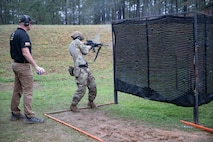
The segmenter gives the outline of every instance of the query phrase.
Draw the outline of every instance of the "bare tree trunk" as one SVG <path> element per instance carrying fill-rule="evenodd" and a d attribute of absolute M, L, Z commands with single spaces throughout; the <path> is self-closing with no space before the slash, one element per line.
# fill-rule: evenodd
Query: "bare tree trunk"
<path fill-rule="evenodd" d="M 0 12 L 1 10 L 0 15 L 0 20 L 1 18 L 0 23 L 0 24 L 4 24 L 2 10 L 3 12 L 3 6 L 1 2 L 0 5 Z"/>
<path fill-rule="evenodd" d="M 136 17 L 140 17 L 140 0 L 137 0 L 136 5 Z"/>
<path fill-rule="evenodd" d="M 101 17 L 102 21 L 101 21 L 104 25 L 106 21 L 105 22 L 106 19 L 105 14 L 106 16 L 106 12 L 105 8 L 106 10 L 105 4 L 105 0 L 102 0 L 101 6 L 102 4 L 103 8 L 101 11 Z"/>
<path fill-rule="evenodd" d="M 123 19 L 127 18 L 126 17 L 125 12 L 125 0 L 122 0 L 121 3 L 121 11 Z"/>
<path fill-rule="evenodd" d="M 80 0 L 78 0 L 78 25 L 82 24 L 81 23 L 80 18 L 81 18 L 80 11 L 81 13 L 80 6 Z"/>
<path fill-rule="evenodd" d="M 164 3 L 164 12 L 166 15 L 167 11 L 167 0 L 165 0 Z"/>
<path fill-rule="evenodd" d="M 121 17 L 121 11 L 122 11 L 121 7 L 121 3 L 118 3 L 118 8 L 117 6 L 118 14 L 118 19 L 121 19 L 122 15 Z"/>
<path fill-rule="evenodd" d="M 68 20 L 67 15 L 67 0 L 65 0 L 65 4 L 64 8 L 65 12 L 65 23 L 67 26 L 68 23 L 67 18 Z"/>
<path fill-rule="evenodd" d="M 170 4 L 170 8 L 169 6 L 168 12 L 169 14 L 173 14 L 174 12 L 174 7 L 173 9 L 174 3 L 174 1 L 171 1 Z"/>
<path fill-rule="evenodd" d="M 187 7 L 188 6 L 184 5 L 183 10 L 183 12 L 186 12 L 187 11 Z M 184 0 L 185 3 L 187 0 Z"/>
<path fill-rule="evenodd" d="M 115 12 L 116 6 L 116 2 L 115 1 L 117 0 L 113 0 L 113 5 L 111 9 L 112 13 L 111 12 L 112 16 L 112 18 L 111 16 L 112 20 L 115 20 L 116 18 L 115 14 L 116 16 Z"/>

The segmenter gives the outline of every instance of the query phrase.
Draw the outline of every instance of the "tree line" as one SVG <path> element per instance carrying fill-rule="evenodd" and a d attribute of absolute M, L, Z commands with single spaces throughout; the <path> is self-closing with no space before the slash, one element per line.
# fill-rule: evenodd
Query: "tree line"
<path fill-rule="evenodd" d="M 65 24 L 74 25 L 97 24 L 106 24 L 111 23 L 112 20 L 126 19 L 131 18 L 150 16 L 155 16 L 167 14 L 171 14 L 192 11 L 196 10 L 203 11 L 207 9 L 211 9 L 211 14 L 213 14 L 213 0 L 1 0 L 0 7 L 0 24 L 13 24 L 17 23 L 20 15 L 25 14 L 29 15 L 33 19 L 35 20 L 37 24 Z"/>

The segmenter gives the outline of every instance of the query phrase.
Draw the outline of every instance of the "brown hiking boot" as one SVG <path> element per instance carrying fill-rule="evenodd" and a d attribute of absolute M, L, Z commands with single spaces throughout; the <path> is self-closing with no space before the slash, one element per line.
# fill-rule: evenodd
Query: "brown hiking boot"
<path fill-rule="evenodd" d="M 70 108 L 71 111 L 75 112 L 79 112 L 79 111 L 76 105 L 71 105 Z"/>
<path fill-rule="evenodd" d="M 88 102 L 88 104 L 87 104 L 89 108 L 97 108 L 94 102 Z"/>

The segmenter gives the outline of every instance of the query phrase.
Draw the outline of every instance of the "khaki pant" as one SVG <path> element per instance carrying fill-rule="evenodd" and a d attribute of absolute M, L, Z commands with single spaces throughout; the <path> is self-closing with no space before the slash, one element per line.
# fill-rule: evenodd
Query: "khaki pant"
<path fill-rule="evenodd" d="M 94 101 L 96 97 L 97 91 L 96 86 L 95 79 L 88 68 L 83 68 L 75 67 L 74 71 L 75 79 L 76 83 L 78 88 L 75 93 L 72 100 L 72 105 L 77 105 L 83 97 L 85 95 L 86 91 L 87 87 L 89 91 L 88 92 L 88 100 L 90 101 Z"/>
<path fill-rule="evenodd" d="M 15 76 L 14 81 L 14 88 L 12 97 L 11 102 L 11 111 L 15 114 L 20 114 L 21 109 L 20 111 L 19 107 L 20 99 L 23 93 L 23 98 L 24 114 L 28 117 L 34 117 L 35 114 L 34 113 L 32 110 L 32 105 L 33 87 L 33 74 L 31 69 L 31 65 L 28 63 L 13 63 L 12 65 L 12 69 L 13 71 Z"/>

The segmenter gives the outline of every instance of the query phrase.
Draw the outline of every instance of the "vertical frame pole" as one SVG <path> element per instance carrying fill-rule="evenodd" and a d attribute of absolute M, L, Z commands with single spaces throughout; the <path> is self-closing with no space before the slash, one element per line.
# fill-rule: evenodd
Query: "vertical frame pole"
<path fill-rule="evenodd" d="M 117 104 L 118 104 L 118 97 L 116 87 L 116 83 L 117 85 L 116 80 L 116 54 L 115 50 L 116 46 L 115 47 L 116 43 L 116 39 L 114 31 L 113 24 L 112 25 L 112 36 L 113 50 L 113 67 L 114 81 L 114 103 Z"/>
<path fill-rule="evenodd" d="M 147 78 L 148 80 L 147 85 L 149 89 L 150 87 L 150 58 L 149 54 L 150 56 L 149 51 L 149 37 L 148 24 L 148 20 L 146 17 L 146 35 L 147 49 Z"/>
<path fill-rule="evenodd" d="M 204 16 L 204 21 L 203 19 L 204 23 L 204 65 L 203 63 L 204 67 L 204 82 L 203 87 L 204 85 L 204 93 L 206 98 L 207 94 L 207 84 L 208 86 L 207 81 L 207 16 L 206 15 L 202 15 Z"/>
<path fill-rule="evenodd" d="M 198 28 L 197 30 L 198 26 L 197 28 L 198 24 L 197 26 L 198 19 L 197 21 L 198 16 L 197 12 L 195 12 L 194 19 L 194 38 L 195 58 L 194 60 L 195 64 L 195 99 L 194 114 L 194 123 L 197 124 L 198 124 L 198 103 L 199 87 L 199 76 L 198 61 L 198 42 L 197 44 L 198 38 Z"/>

